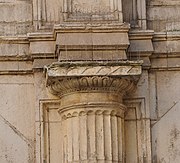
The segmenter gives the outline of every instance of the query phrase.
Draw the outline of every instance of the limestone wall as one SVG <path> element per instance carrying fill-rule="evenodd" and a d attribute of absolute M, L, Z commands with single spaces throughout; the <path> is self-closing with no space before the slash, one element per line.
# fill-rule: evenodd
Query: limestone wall
<path fill-rule="evenodd" d="M 174 1 L 168 0 L 148 0 L 147 3 L 147 12 L 148 28 L 151 29 L 152 29 L 157 32 L 168 31 L 179 31 L 180 29 L 180 8 L 180 2 L 177 0 L 172 0 Z"/>
<path fill-rule="evenodd" d="M 61 133 L 61 120 L 57 111 L 60 104 L 60 99 L 50 93 L 46 87 L 46 79 L 44 70 L 44 66 L 48 65 L 58 60 L 57 56 L 56 41 L 55 33 L 57 26 L 53 28 L 54 24 L 58 24 L 64 22 L 63 11 L 63 1 L 55 0 L 48 1 L 34 0 L 0 0 L 0 101 L 0 163 L 43 163 L 62 163 L 62 155 L 60 146 L 62 142 L 59 136 Z M 125 145 L 127 149 L 125 153 L 126 163 L 139 163 L 143 162 L 164 163 L 179 163 L 180 157 L 180 125 L 179 121 L 180 95 L 180 32 L 180 0 L 153 0 L 143 1 L 137 0 L 130 3 L 132 6 L 126 6 L 125 9 L 130 9 L 133 5 L 137 7 L 132 12 L 121 10 L 126 13 L 126 22 L 133 22 L 128 38 L 130 41 L 130 46 L 128 55 L 129 59 L 144 59 L 142 75 L 137 85 L 137 91 L 124 98 L 125 103 L 129 109 L 126 114 L 125 123 Z M 77 16 L 75 11 L 73 18 Z"/>
<path fill-rule="evenodd" d="M 35 113 L 34 82 L 32 75 L 20 76 L 22 75 L 1 75 L 0 82 L 0 87 L 1 97 L 0 104 L 1 102 L 0 117 L 0 147 L 1 145 L 0 152 L 0 162 L 4 163 L 13 162 L 34 162 L 35 142 L 35 118 L 34 113 Z"/>
<path fill-rule="evenodd" d="M 179 71 L 158 71 L 150 74 L 150 82 L 152 86 L 151 89 L 150 93 L 152 97 L 154 97 L 154 99 L 152 98 L 150 102 L 151 110 L 151 116 L 152 122 L 151 120 L 152 142 L 152 147 L 153 155 L 152 153 L 153 161 L 154 162 L 169 162 L 178 163 L 180 158 L 179 157 L 179 142 L 180 144 L 179 135 L 180 128 L 179 123 L 179 117 L 178 117 L 180 105 L 179 104 L 179 92 L 180 88 L 179 83 L 180 75 Z"/>
<path fill-rule="evenodd" d="M 5 36 L 14 35 L 12 36 L 26 34 L 31 31 L 32 31 L 33 27 L 32 22 L 32 1 L 28 0 L 24 1 L 16 0 L 1 0 L 0 3 L 0 9 L 1 13 L 0 18 L 0 34 L 1 36 Z"/>

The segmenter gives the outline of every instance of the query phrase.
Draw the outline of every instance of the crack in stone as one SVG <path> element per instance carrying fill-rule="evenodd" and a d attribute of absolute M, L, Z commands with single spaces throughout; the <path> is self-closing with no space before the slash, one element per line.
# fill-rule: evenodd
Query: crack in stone
<path fill-rule="evenodd" d="M 179 99 L 176 103 L 175 101 L 174 103 L 162 116 L 158 118 L 156 122 L 152 125 L 152 127 L 156 125 L 162 118 L 176 106 L 180 101 Z"/>
<path fill-rule="evenodd" d="M 27 143 L 29 147 L 33 148 L 33 143 L 27 138 L 26 137 L 26 136 L 22 134 L 19 130 L 8 121 L 0 114 L 0 117 L 8 127 L 10 127 L 14 132 L 15 133 L 23 140 Z"/>

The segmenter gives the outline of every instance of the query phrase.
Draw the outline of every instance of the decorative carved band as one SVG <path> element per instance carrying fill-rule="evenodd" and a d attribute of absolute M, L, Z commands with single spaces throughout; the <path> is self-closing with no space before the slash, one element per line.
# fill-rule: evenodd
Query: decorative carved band
<path fill-rule="evenodd" d="M 57 79 L 56 78 L 52 79 L 51 78 L 51 83 L 48 84 L 49 89 L 50 87 L 50 92 L 56 95 L 61 96 L 65 94 L 66 94 L 79 91 L 98 91 L 115 92 L 119 93 L 123 95 L 123 94 L 131 92 L 134 89 L 135 85 L 133 79 L 124 77 L 123 78 L 111 77 L 103 76 L 105 77 L 98 76 L 94 76 L 92 77 L 73 77 Z"/>
<path fill-rule="evenodd" d="M 118 76 L 116 77 L 123 76 L 133 76 L 141 75 L 142 71 L 141 66 L 143 63 L 142 61 L 115 61 L 117 62 L 109 61 L 105 62 L 91 61 L 87 62 L 89 61 L 80 62 L 76 61 L 78 62 L 60 62 L 54 63 L 49 66 L 46 67 L 47 72 L 49 77 L 63 77 L 82 76 Z"/>
<path fill-rule="evenodd" d="M 83 104 L 75 105 L 73 104 L 65 107 L 61 107 L 59 111 L 60 114 L 62 118 L 62 120 L 65 120 L 69 118 L 81 116 L 86 115 L 108 115 L 120 117 L 124 118 L 124 113 L 126 110 L 126 106 L 120 103 L 114 102 L 107 102 L 105 103 L 93 103 Z"/>

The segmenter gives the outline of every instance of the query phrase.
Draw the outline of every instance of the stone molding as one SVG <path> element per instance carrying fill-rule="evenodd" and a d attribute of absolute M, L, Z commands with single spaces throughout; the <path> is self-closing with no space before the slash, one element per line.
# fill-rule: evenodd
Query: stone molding
<path fill-rule="evenodd" d="M 76 61 L 78 62 L 55 62 L 50 65 L 45 67 L 48 76 L 51 77 L 68 77 L 77 76 L 81 77 L 86 76 L 117 76 L 121 77 L 122 76 L 126 76 L 131 75 L 129 76 L 135 75 L 133 76 L 141 75 L 141 65 L 144 63 L 141 61 L 102 61 L 104 62 L 98 61 L 87 61 L 81 62 Z"/>
<path fill-rule="evenodd" d="M 126 153 L 126 161 L 129 163 L 129 162 L 133 162 L 136 158 L 137 162 L 146 162 L 150 163 L 152 162 L 151 151 L 151 141 L 150 122 L 150 116 L 148 110 L 147 112 L 148 108 L 146 105 L 147 99 L 144 97 L 138 97 L 134 98 L 128 98 L 124 99 L 124 103 L 127 107 L 127 111 L 125 113 L 125 118 L 124 116 L 125 122 L 125 126 L 126 130 L 125 131 L 128 132 L 127 130 L 131 130 L 131 136 L 128 135 L 130 134 L 125 135 Z M 131 144 L 132 144 L 131 140 L 133 140 L 133 135 L 134 133 L 135 137 L 138 137 L 138 139 L 134 139 L 137 143 L 135 144 L 137 145 L 132 148 Z M 134 157 L 130 154 L 136 150 L 137 151 L 137 155 Z M 130 126 L 132 126 L 133 122 L 135 127 L 131 128 Z"/>
<path fill-rule="evenodd" d="M 126 78 L 120 78 L 104 77 L 100 77 L 94 76 L 96 77 L 83 77 L 71 78 L 67 78 L 59 80 L 55 79 L 50 82 L 52 83 L 48 83 L 48 86 L 50 90 L 50 92 L 56 95 L 61 96 L 74 92 L 82 91 L 85 92 L 93 91 L 94 92 L 102 91 L 107 92 L 115 92 L 123 94 L 133 91 L 135 86 L 133 80 Z"/>
<path fill-rule="evenodd" d="M 53 124 L 61 125 L 61 121 L 60 117 L 57 113 L 60 106 L 60 100 L 53 100 L 49 99 L 43 100 L 45 99 L 40 99 L 39 102 L 39 108 L 37 117 L 36 122 L 36 162 L 39 163 L 45 162 L 50 163 L 50 161 L 56 160 L 61 158 L 62 157 L 58 156 L 60 158 L 52 158 L 52 155 L 50 154 L 54 153 L 55 150 L 58 151 L 60 150 L 60 141 L 57 141 L 56 139 L 56 143 L 59 145 L 55 148 L 53 148 L 53 143 L 50 143 L 53 138 L 55 140 L 56 137 L 54 137 L 53 133 L 55 132 L 57 135 L 57 130 L 53 130 L 52 125 Z M 51 117 L 52 111 L 54 116 L 52 116 Z"/>
<path fill-rule="evenodd" d="M 154 33 L 153 42 L 164 41 L 175 41 L 180 39 L 180 32 L 178 31 L 174 31 L 172 32 L 156 32 Z"/>
<path fill-rule="evenodd" d="M 102 103 L 98 102 L 100 103 L 95 103 L 81 104 L 83 103 L 76 105 L 72 105 L 60 108 L 59 112 L 60 116 L 61 114 L 62 120 L 66 120 L 66 119 L 75 117 L 91 115 L 106 115 L 115 116 L 119 117 L 124 118 L 124 113 L 126 110 L 126 106 L 120 103 L 116 102 L 107 102 Z"/>
<path fill-rule="evenodd" d="M 151 67 L 151 63 L 150 58 L 154 50 L 153 44 L 152 41 L 153 36 L 154 32 L 150 30 L 143 31 L 139 31 L 135 30 L 137 31 L 130 31 L 129 35 L 130 45 L 128 49 L 128 58 L 134 60 L 138 60 L 142 59 L 143 61 L 143 69 L 149 69 Z"/>
<path fill-rule="evenodd" d="M 118 93 L 122 95 L 133 91 L 138 78 L 141 74 L 141 62 L 118 62 L 106 62 L 108 63 L 102 62 L 75 62 L 71 63 L 65 62 L 60 63 L 54 63 L 46 67 L 46 79 L 47 79 L 46 83 L 51 93 L 60 96 L 74 92 L 87 92 L 91 91 L 96 92 L 114 92 Z"/>

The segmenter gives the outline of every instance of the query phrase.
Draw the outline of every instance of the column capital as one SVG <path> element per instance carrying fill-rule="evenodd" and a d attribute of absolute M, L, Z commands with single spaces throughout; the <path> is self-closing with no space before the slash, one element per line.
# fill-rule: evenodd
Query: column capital
<path fill-rule="evenodd" d="M 47 67 L 46 68 L 46 72 L 47 86 L 52 94 L 60 96 L 75 92 L 114 92 L 123 95 L 132 91 L 135 87 L 136 83 L 138 79 L 141 74 L 141 66 L 142 62 L 138 61 L 123 61 L 119 62 L 60 62 L 54 63 Z"/>

